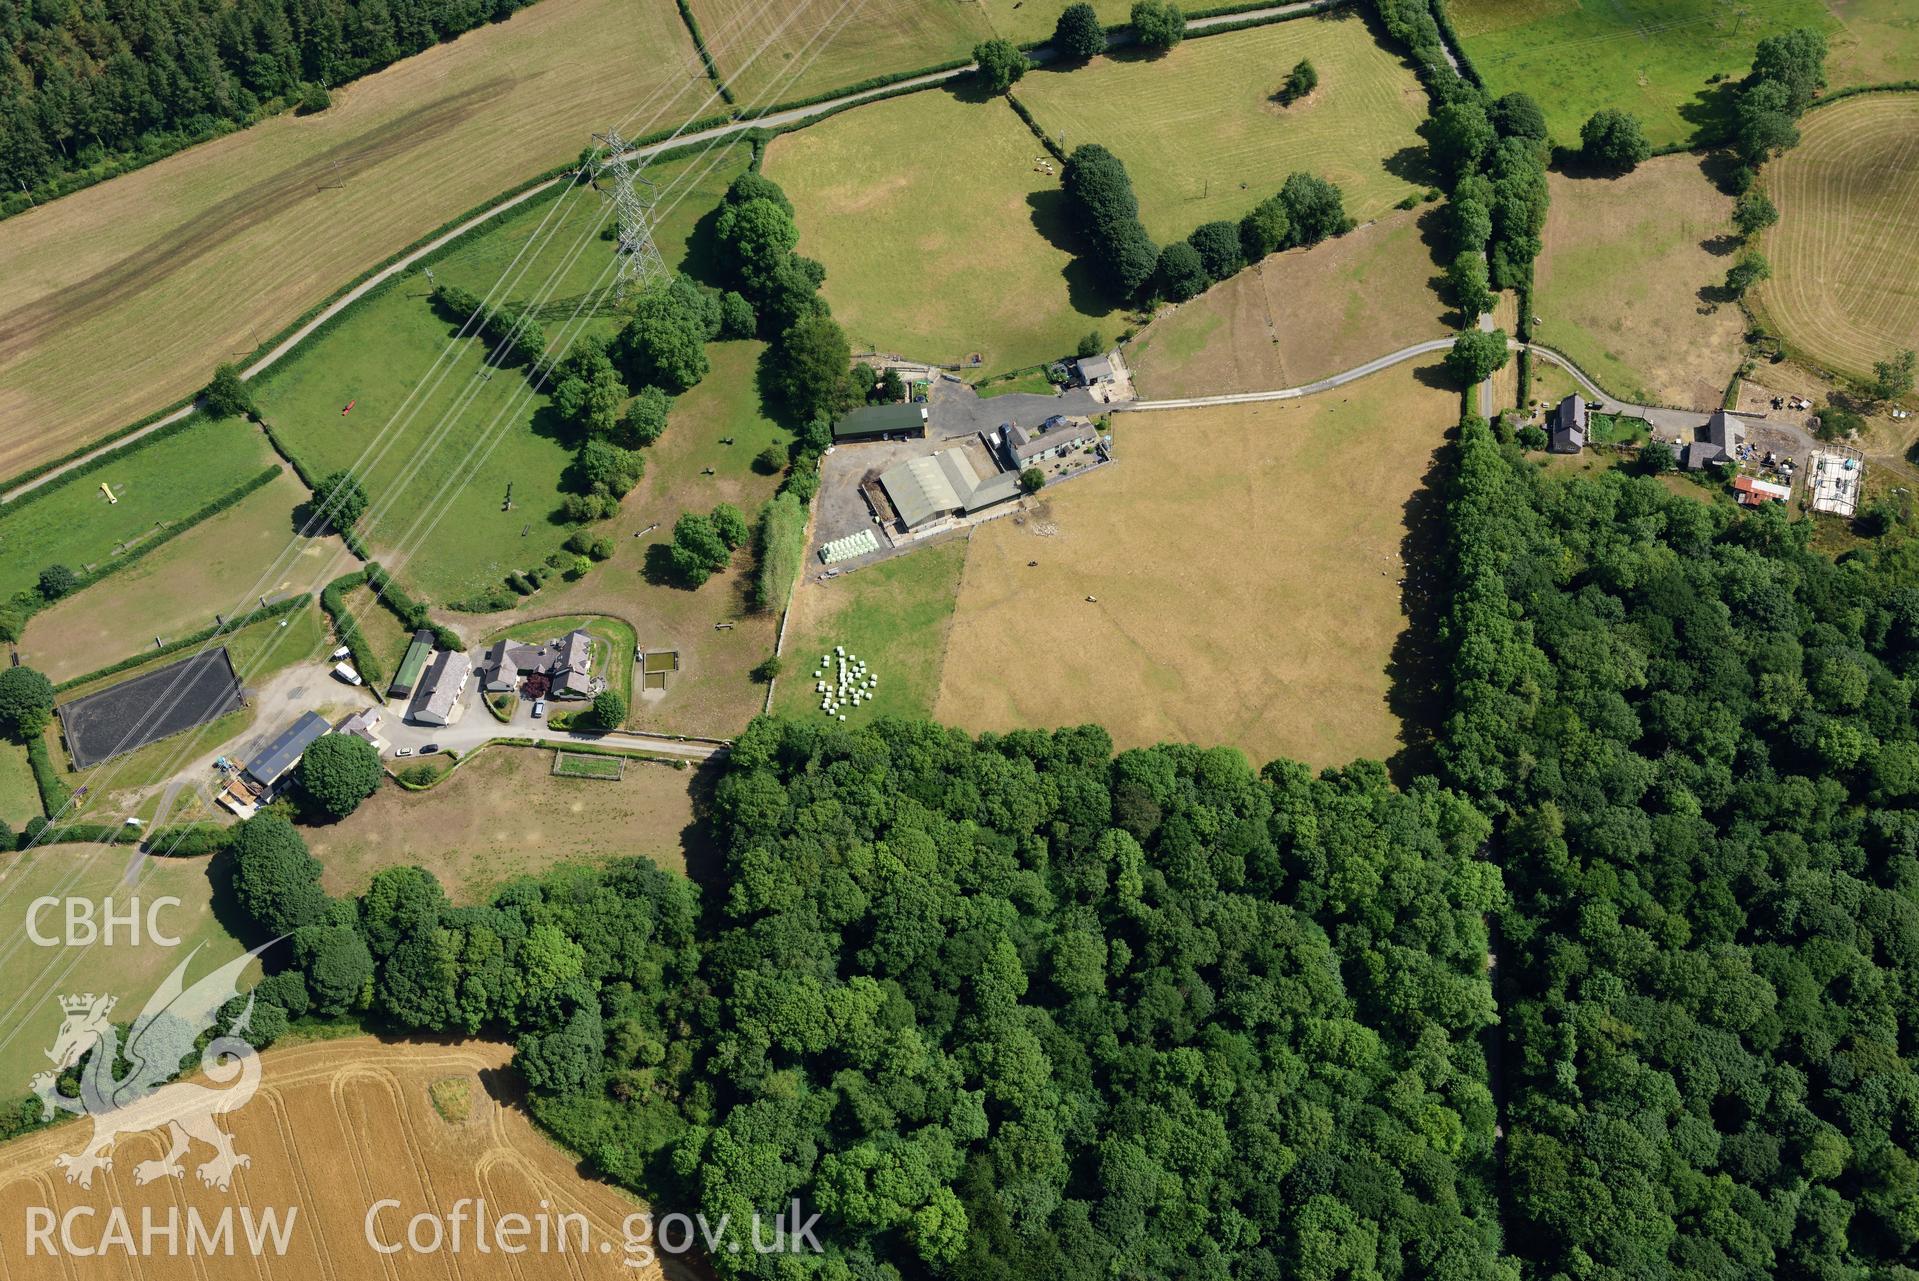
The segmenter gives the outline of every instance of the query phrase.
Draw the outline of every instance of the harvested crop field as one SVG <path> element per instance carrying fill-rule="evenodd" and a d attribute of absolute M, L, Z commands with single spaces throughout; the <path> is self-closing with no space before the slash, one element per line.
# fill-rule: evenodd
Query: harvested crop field
<path fill-rule="evenodd" d="M 1405 623 L 1401 592 L 1406 514 L 1458 414 L 1458 393 L 1428 387 L 1438 367 L 1402 367 L 1306 400 L 1116 416 L 1114 464 L 1049 492 L 1021 519 L 989 522 L 974 532 L 943 667 L 936 719 L 975 731 L 1099 722 L 1123 748 L 1173 740 L 1238 746 L 1257 762 L 1284 756 L 1321 766 L 1393 755 L 1402 736 L 1387 671 Z M 1043 646 L 1043 671 L 1031 680 L 1007 679 L 1007 660 L 1028 644 Z"/>
<path fill-rule="evenodd" d="M 186 658 L 59 705 L 58 714 L 70 753 L 76 766 L 85 770 L 110 758 L 207 723 L 242 707 L 242 691 L 224 646 Z"/>
<path fill-rule="evenodd" d="M 182 1222 L 178 1255 L 110 1252 L 115 1274 L 137 1281 L 360 1277 L 489 1279 L 535 1276 L 660 1278 L 659 1264 L 628 1253 L 627 1220 L 647 1208 L 626 1193 L 578 1174 L 578 1160 L 538 1132 L 517 1105 L 510 1045 L 476 1041 L 412 1044 L 353 1037 L 272 1049 L 260 1058 L 260 1084 L 250 1103 L 218 1118 L 250 1163 L 234 1173 L 230 1192 L 204 1187 L 192 1169 L 210 1150 L 195 1143 L 185 1176 L 135 1185 L 133 1167 L 164 1152 L 164 1131 L 129 1132 L 115 1143 L 113 1171 L 84 1190 L 59 1178 L 55 1156 L 78 1149 L 89 1130 L 84 1124 L 68 1124 L 7 1144 L 0 1159 L 0 1270 L 11 1276 L 47 1276 L 47 1259 L 25 1257 L 27 1207 L 49 1207 L 57 1217 L 82 1206 L 95 1213 L 78 1218 L 77 1240 L 99 1241 L 111 1209 L 124 1210 L 138 1242 L 143 1210 L 162 1224 L 177 1206 Z M 409 1219 L 422 1212 L 436 1217 L 451 1241 L 451 1213 L 465 1199 L 463 1249 L 404 1249 Z M 473 1217 L 482 1198 L 489 1225 L 510 1214 L 523 1215 L 533 1230 L 518 1240 L 525 1253 L 475 1249 Z M 231 1211 L 236 1245 L 231 1254 L 187 1256 L 186 1217 L 195 1210 L 210 1228 L 224 1209 Z M 254 1257 L 244 1243 L 242 1206 L 259 1222 L 266 1211 L 288 1224 L 284 1252 Z M 572 1227 L 567 1254 L 537 1248 L 542 1217 L 558 1238 L 561 1214 L 584 1216 L 585 1247 Z M 465 1096 L 465 1120 L 448 1120 L 434 1105 L 435 1086 L 442 1100 Z M 376 1254 L 371 1239 L 403 1249 Z"/>
<path fill-rule="evenodd" d="M 1780 221 L 1763 239 L 1775 276 L 1756 292 L 1757 305 L 1787 341 L 1818 362 L 1853 376 L 1869 375 L 1874 362 L 1919 344 L 1919 94 L 1872 94 L 1841 101 L 1808 113 L 1800 122 L 1802 143 L 1765 167 L 1761 181 L 1780 210 Z"/>
<path fill-rule="evenodd" d="M 1100 58 L 1083 68 L 1029 73 L 1013 91 L 1050 135 L 1072 147 L 1096 141 L 1113 151 L 1127 166 L 1147 229 L 1161 242 L 1183 237 L 1208 219 L 1237 219 L 1278 188 L 1290 171 L 1309 171 L 1341 186 L 1348 214 L 1362 221 L 1383 214 L 1399 199 L 1426 186 L 1424 147 L 1415 131 L 1427 115 L 1427 95 L 1405 63 L 1383 47 L 1359 12 L 1349 10 L 1187 41 L 1159 58 L 1130 53 Z M 1284 106 L 1272 100 L 1289 69 L 1302 58 L 1309 58 L 1320 73 L 1320 86 L 1303 101 Z"/>
<path fill-rule="evenodd" d="M 1452 11 L 1465 51 L 1495 95 L 1521 90 L 1530 94 L 1544 107 L 1553 141 L 1577 146 L 1581 124 L 1598 108 L 1619 108 L 1639 117 L 1654 147 L 1690 141 L 1697 135 L 1715 136 L 1723 129 L 1730 109 L 1729 83 L 1746 75 L 1758 39 L 1799 26 L 1832 33 L 1837 25 L 1819 0 L 1752 0 L 1736 5 L 1717 0 L 1611 0 L 1603 5 L 1572 0 L 1454 0 Z"/>
<path fill-rule="evenodd" d="M 310 496 L 290 471 L 118 573 L 33 615 L 18 647 L 23 659 L 59 682 L 152 647 L 156 636 L 167 642 L 216 624 L 215 614 L 234 615 L 257 605 L 260 595 L 275 597 L 318 591 L 327 579 L 344 571 L 348 554 L 336 536 L 310 537 L 296 527 L 292 512 Z"/>
<path fill-rule="evenodd" d="M 1302 385 L 1356 366 L 1387 352 L 1450 333 L 1449 310 L 1431 287 L 1440 275 L 1420 234 L 1420 211 L 1397 212 L 1318 246 L 1279 253 L 1154 321 L 1126 350 L 1142 397 L 1161 399 L 1256 391 Z"/>
<path fill-rule="evenodd" d="M 671 0 L 543 0 L 538 4 L 333 92 L 334 107 L 315 116 L 283 115 L 0 223 L 0 278 L 9 282 L 0 311 L 0 422 L 34 422 L 36 429 L 0 439 L 0 474 L 14 474 L 122 426 L 205 383 L 215 364 L 249 350 L 354 277 L 455 216 L 530 176 L 575 158 L 592 131 L 620 123 L 632 135 L 711 113 L 710 88 Z"/>
<path fill-rule="evenodd" d="M 901 72 L 969 57 L 975 44 L 994 35 L 976 0 L 798 0 L 773 6 L 757 0 L 688 0 L 722 77 L 742 104 L 765 106 L 808 97 L 889 73 Z"/>
<path fill-rule="evenodd" d="M 940 89 L 853 110 L 775 140 L 768 148 L 764 171 L 784 186 L 796 206 L 800 252 L 827 265 L 824 293 L 856 349 L 894 352 L 936 363 L 966 363 L 975 352 L 984 359 L 968 376 L 985 376 L 1069 355 L 1080 335 L 1098 327 L 1110 337 L 1109 304 L 1075 254 L 1057 178 L 1044 171 L 1042 147 L 1004 101 L 969 102 Z"/>
<path fill-rule="evenodd" d="M 1722 285 L 1738 249 L 1730 222 L 1733 202 L 1703 174 L 1699 156 L 1681 154 L 1652 158 L 1626 177 L 1600 180 L 1549 175 L 1551 204 L 1536 272 L 1534 339 L 1567 354 L 1610 392 L 1630 401 L 1707 408 L 1717 406 L 1741 357 L 1745 321 Z"/>
<path fill-rule="evenodd" d="M 432 789 L 416 793 L 385 786 L 344 821 L 308 832 L 309 847 L 325 866 L 324 885 L 333 894 L 362 893 L 379 869 L 412 863 L 433 872 L 456 902 L 480 902 L 503 881 L 565 862 L 602 862 L 621 856 L 645 856 L 672 870 L 685 871 L 690 846 L 697 857 L 700 834 L 694 827 L 694 794 L 705 785 L 700 771 L 635 760 L 627 763 L 624 777 L 614 781 L 553 776 L 551 750 L 498 746 L 487 748 Z"/>

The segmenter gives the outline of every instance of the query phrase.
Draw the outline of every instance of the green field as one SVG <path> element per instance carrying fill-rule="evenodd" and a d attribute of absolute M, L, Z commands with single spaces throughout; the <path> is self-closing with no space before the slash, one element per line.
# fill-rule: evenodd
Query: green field
<path fill-rule="evenodd" d="M 350 467 L 360 474 L 373 504 L 361 528 L 375 552 L 419 594 L 440 603 L 496 584 L 510 571 L 538 563 L 560 546 L 571 530 L 557 521 L 562 479 L 573 449 L 543 413 L 547 404 L 519 370 L 486 370 L 481 340 L 453 337 L 453 327 L 431 308 L 424 279 L 409 277 L 375 294 L 258 383 L 260 407 L 290 452 L 315 476 Z M 578 310 L 588 330 L 610 335 L 620 323 L 595 286 L 610 283 L 611 246 L 596 235 L 607 209 L 592 189 L 580 188 L 515 214 L 436 265 L 436 279 L 482 291 L 511 271 L 500 297 L 545 301 L 539 313 L 551 340 L 559 340 Z M 661 190 L 661 246 L 671 262 L 700 258 L 698 223 L 745 161 L 743 150 L 655 167 Z M 504 508 L 509 483 L 513 490 L 513 510 Z"/>
<path fill-rule="evenodd" d="M 116 1021 L 132 1021 L 156 986 L 198 945 L 204 944 L 188 973 L 189 982 L 246 950 L 222 929 L 213 913 L 214 892 L 207 859 L 179 860 L 140 858 L 131 846 L 55 845 L 0 857 L 0 902 L 14 923 L 0 957 L 0 1011 L 6 1012 L 0 1036 L 0 1074 L 8 1098 L 24 1096 L 30 1075 L 48 1066 L 43 1052 L 50 1047 L 62 1020 L 57 995 L 82 992 L 111 993 L 119 998 Z M 142 936 L 138 946 L 127 942 L 123 925 L 112 946 L 37 946 L 24 933 L 28 903 L 42 896 L 91 900 L 98 920 L 103 899 L 111 899 L 116 912 L 128 912 L 133 898 L 141 900 Z M 144 935 L 146 913 L 156 898 L 180 899 L 179 906 L 160 906 L 154 920 L 163 933 L 181 939 L 177 947 L 153 944 Z M 57 906 L 43 912 L 36 925 L 43 937 L 65 938 L 64 921 Z M 245 980 L 249 984 L 259 976 L 256 969 Z M 137 867 L 131 884 L 125 877 Z"/>
<path fill-rule="evenodd" d="M 617 780 L 622 777 L 625 762 L 619 757 L 561 751 L 556 754 L 553 772 L 556 776 L 602 780 Z"/>
<path fill-rule="evenodd" d="M 1820 0 L 1753 0 L 1735 5 L 1713 0 L 1609 0 L 1606 4 L 1567 0 L 1450 0 L 1465 51 L 1494 94 L 1527 91 L 1544 107 L 1554 141 L 1576 146 L 1581 125 L 1597 109 L 1612 107 L 1636 114 L 1655 147 L 1719 135 L 1729 108 L 1727 89 L 1750 69 L 1755 44 L 1764 36 L 1804 25 L 1832 33 L 1836 24 Z"/>
<path fill-rule="evenodd" d="M 261 472 L 274 459 L 260 432 L 238 419 L 215 423 L 202 420 L 72 480 L 50 482 L 48 491 L 0 516 L 0 597 L 33 585 L 41 569 L 58 562 L 83 572 L 109 561 L 118 551 L 158 532 L 161 526 L 183 519 Z M 118 502 L 110 503 L 99 486 L 109 484 Z"/>
<path fill-rule="evenodd" d="M 32 618 L 18 647 L 24 660 L 59 682 L 152 647 L 155 636 L 169 641 L 213 625 L 217 614 L 233 616 L 257 605 L 259 596 L 312 592 L 348 564 L 346 551 L 336 537 L 305 538 L 294 530 L 293 513 L 309 496 L 292 472 L 284 471 L 272 482 L 119 573 L 39 612 Z"/>
<path fill-rule="evenodd" d="M 776 692 L 775 709 L 786 714 L 824 719 L 812 675 L 819 657 L 841 646 L 864 661 L 879 680 L 873 699 L 843 710 L 849 726 L 883 715 L 929 717 L 938 694 L 947 640 L 969 543 L 960 538 L 894 557 L 827 582 L 804 578 L 797 596 L 784 647 L 784 672 Z"/>
<path fill-rule="evenodd" d="M 1364 18 L 1350 10 L 1185 42 L 1163 57 L 1103 57 L 1080 69 L 1031 72 L 1014 91 L 1050 135 L 1072 148 L 1085 143 L 1103 143 L 1127 165 L 1149 233 L 1162 242 L 1183 237 L 1202 222 L 1224 218 L 1236 220 L 1298 170 L 1313 172 L 1341 186 L 1349 214 L 1362 221 L 1383 213 L 1403 197 L 1427 186 L 1423 146 L 1415 131 L 1427 114 L 1427 96 L 1406 64 L 1379 44 Z M 1284 107 L 1272 100 L 1288 70 L 1303 57 L 1314 62 L 1321 84 L 1307 99 Z"/>
<path fill-rule="evenodd" d="M 0 744 L 0 820 L 16 831 L 30 819 L 41 814 L 38 792 L 27 760 L 25 747 L 12 743 Z"/>
<path fill-rule="evenodd" d="M 999 35 L 1018 43 L 1039 40 L 1051 40 L 1060 12 L 1066 7 L 1064 2 L 1045 4 L 1028 3 L 1024 0 L 978 0 L 995 32 Z M 1130 0 L 1091 0 L 1103 24 L 1110 26 L 1127 23 L 1131 6 Z"/>
<path fill-rule="evenodd" d="M 742 106 L 763 107 L 841 88 L 885 73 L 898 73 L 967 57 L 976 43 L 994 34 L 976 0 L 799 0 L 774 5 L 755 0 L 690 0 L 690 6 L 719 72 Z"/>
<path fill-rule="evenodd" d="M 1039 143 L 1004 102 L 966 102 L 946 91 L 929 91 L 857 109 L 775 140 L 768 149 L 765 171 L 785 187 L 796 205 L 800 250 L 828 267 L 823 291 L 857 350 L 880 350 L 938 363 L 963 363 L 975 352 L 984 358 L 976 373 L 988 375 L 1068 355 L 1081 335 L 1097 327 L 1110 338 L 1118 326 L 1100 289 L 1074 257 L 1056 177 L 1038 171 Z"/>

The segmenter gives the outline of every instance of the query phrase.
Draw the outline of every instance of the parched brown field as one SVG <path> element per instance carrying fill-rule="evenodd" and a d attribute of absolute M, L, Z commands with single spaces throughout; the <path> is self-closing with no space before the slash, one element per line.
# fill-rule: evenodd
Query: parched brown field
<path fill-rule="evenodd" d="M 1606 389 L 1625 399 L 1690 407 L 1716 407 L 1741 356 L 1744 320 L 1738 305 L 1723 295 L 1723 280 L 1738 250 L 1730 222 L 1733 201 L 1706 178 L 1698 156 L 1683 154 L 1652 158 L 1626 177 L 1604 180 L 1549 176 L 1551 204 L 1536 273 L 1534 338 L 1569 355 Z"/>
<path fill-rule="evenodd" d="M 1237 745 L 1257 762 L 1283 755 L 1320 766 L 1394 754 L 1402 731 L 1389 703 L 1388 661 L 1405 623 L 1400 588 L 1405 511 L 1458 415 L 1458 393 L 1429 388 L 1410 367 L 1402 366 L 1336 391 L 1302 400 L 1116 416 L 1116 463 L 1047 493 L 1021 524 L 994 520 L 973 535 L 944 664 L 936 718 L 975 731 L 1100 722 L 1122 747 L 1173 740 Z M 1044 656 L 1032 679 L 1007 679 L 1007 658 L 1035 645 Z"/>
<path fill-rule="evenodd" d="M 1362 364 L 1384 353 L 1450 332 L 1449 311 L 1432 288 L 1440 276 L 1418 228 L 1423 211 L 1402 211 L 1363 226 L 1341 238 L 1271 256 L 1255 270 L 1244 271 L 1149 325 L 1127 350 L 1142 396 L 1168 398 L 1256 391 L 1301 385 Z"/>
<path fill-rule="evenodd" d="M 1780 221 L 1763 239 L 1775 276 L 1757 292 L 1756 301 L 1784 337 L 1813 359 L 1849 375 L 1869 375 L 1873 364 L 1901 349 L 1919 347 L 1919 94 L 1877 94 L 1848 99 L 1809 113 L 1800 121 L 1802 143 L 1766 167 L 1763 182 L 1781 212 Z"/>
<path fill-rule="evenodd" d="M 0 1147 L 0 1275 L 16 1278 L 115 1276 L 135 1281 L 279 1281 L 364 1278 L 598 1278 L 686 1276 L 679 1263 L 664 1275 L 658 1262 L 628 1268 L 625 1222 L 647 1207 L 617 1188 L 580 1176 L 575 1159 L 537 1132 L 512 1101 L 511 1048 L 497 1043 L 393 1044 L 358 1036 L 271 1050 L 262 1056 L 260 1087 L 249 1103 L 219 1120 L 251 1163 L 237 1172 L 227 1193 L 203 1187 L 193 1169 L 210 1151 L 197 1143 L 184 1158 L 185 1177 L 135 1185 L 134 1165 L 163 1154 L 164 1132 L 129 1133 L 115 1144 L 113 1170 L 96 1176 L 89 1191 L 64 1181 L 54 1156 L 78 1150 L 90 1130 L 86 1123 L 63 1125 Z M 408 1219 L 425 1212 L 445 1220 L 462 1198 L 484 1199 L 489 1221 L 510 1213 L 584 1216 L 588 1250 L 580 1253 L 576 1226 L 568 1253 L 478 1251 L 469 1214 L 459 1251 L 376 1253 L 369 1240 L 368 1213 L 383 1199 L 401 1203 L 380 1210 L 370 1232 L 379 1243 L 405 1242 Z M 162 1236 L 147 1256 L 110 1252 L 92 1259 L 27 1257 L 27 1212 L 43 1206 L 57 1216 L 82 1207 L 94 1213 L 74 1220 L 79 1245 L 101 1241 L 114 1207 L 124 1211 L 138 1247 L 143 1209 L 160 1223 L 176 1207 L 182 1223 L 178 1256 L 169 1256 Z M 186 1215 L 193 1210 L 209 1225 L 228 1208 L 240 1243 L 242 1206 L 292 1219 L 283 1252 L 256 1256 L 241 1243 L 230 1256 L 186 1255 Z M 466 1082 L 471 1111 L 464 1122 L 443 1120 L 428 1097 L 431 1085 L 448 1078 Z"/>
<path fill-rule="evenodd" d="M 151 646 L 156 635 L 168 641 L 215 624 L 215 611 L 226 611 L 257 596 L 315 592 L 350 561 L 337 536 L 300 537 L 291 513 L 310 496 L 289 470 L 280 477 L 131 566 L 33 616 L 18 647 L 24 660 L 58 681 L 99 668 Z"/>
<path fill-rule="evenodd" d="M 671 0 L 543 0 L 501 24 L 486 26 L 334 92 L 334 107 L 314 117 L 283 115 L 0 223 L 0 422 L 34 427 L 0 434 L 0 475 L 10 475 L 96 438 L 204 384 L 215 364 L 249 350 L 365 269 L 516 182 L 575 157 L 592 131 L 620 123 L 630 135 L 709 113 L 707 83 Z"/>
<path fill-rule="evenodd" d="M 628 855 L 646 856 L 670 870 L 685 871 L 687 847 L 700 839 L 694 828 L 694 790 L 702 775 L 696 770 L 634 760 L 618 782 L 552 776 L 552 750 L 494 745 L 457 769 L 443 783 L 421 794 L 386 785 L 342 823 L 309 831 L 308 846 L 325 865 L 324 885 L 340 896 L 363 892 L 376 872 L 388 866 L 415 864 L 432 871 L 456 902 L 478 902 L 503 881 L 562 862 L 597 862 Z"/>
<path fill-rule="evenodd" d="M 978 0 L 790 0 L 776 5 L 757 0 L 690 0 L 690 5 L 722 76 L 741 104 L 763 106 L 804 97 L 867 80 L 876 75 L 932 65 L 967 57 L 975 44 L 995 34 Z"/>

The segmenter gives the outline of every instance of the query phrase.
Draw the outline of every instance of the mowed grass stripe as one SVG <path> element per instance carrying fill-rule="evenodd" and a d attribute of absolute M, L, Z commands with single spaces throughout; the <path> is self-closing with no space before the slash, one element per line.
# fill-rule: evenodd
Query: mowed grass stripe
<path fill-rule="evenodd" d="M 975 44 L 995 34 L 976 0 L 796 0 L 773 6 L 761 0 L 689 0 L 722 78 L 739 101 L 762 105 L 799 99 L 891 72 L 910 70 L 967 57 Z"/>
<path fill-rule="evenodd" d="M 1919 346 L 1919 95 L 1868 95 L 1821 108 L 1801 120 L 1802 144 L 1767 166 L 1764 181 L 1782 216 L 1762 244 L 1772 263 L 1775 275 L 1756 295 L 1761 310 L 1788 341 L 1814 359 L 1847 374 L 1866 374 L 1874 363 L 1900 349 Z"/>
<path fill-rule="evenodd" d="M 1202 221 L 1240 217 L 1296 171 L 1311 171 L 1342 186 L 1348 212 L 1361 221 L 1377 216 L 1424 184 L 1424 152 L 1416 130 L 1427 114 L 1427 98 L 1406 64 L 1380 46 L 1364 17 L 1350 9 L 1331 14 L 1190 41 L 1158 59 L 1128 54 L 1070 71 L 1037 71 L 1023 79 L 1014 92 L 1051 135 L 1071 148 L 1096 141 L 1126 163 L 1149 231 L 1162 242 L 1183 237 Z M 1305 101 L 1283 108 L 1271 100 L 1290 68 L 1306 57 L 1320 72 L 1320 87 Z"/>

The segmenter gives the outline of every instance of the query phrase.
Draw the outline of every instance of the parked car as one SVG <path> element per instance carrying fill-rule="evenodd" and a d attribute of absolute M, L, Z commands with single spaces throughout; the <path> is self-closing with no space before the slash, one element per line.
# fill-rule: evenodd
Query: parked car
<path fill-rule="evenodd" d="M 536 719 L 544 717 L 546 703 L 544 699 L 536 699 L 532 706 L 531 716 Z"/>
<path fill-rule="evenodd" d="M 414 749 L 404 747 L 398 749 L 395 754 L 396 758 L 404 758 L 414 756 Z"/>
<path fill-rule="evenodd" d="M 419 755 L 435 754 L 442 750 L 439 744 L 435 743 L 430 743 L 422 746 L 419 750 Z"/>
<path fill-rule="evenodd" d="M 349 646 L 342 645 L 334 650 L 330 655 L 330 659 L 336 662 L 350 657 L 351 650 Z"/>
<path fill-rule="evenodd" d="M 332 669 L 332 673 L 336 678 L 354 686 L 360 686 L 365 683 L 357 670 L 347 662 L 340 662 Z"/>

